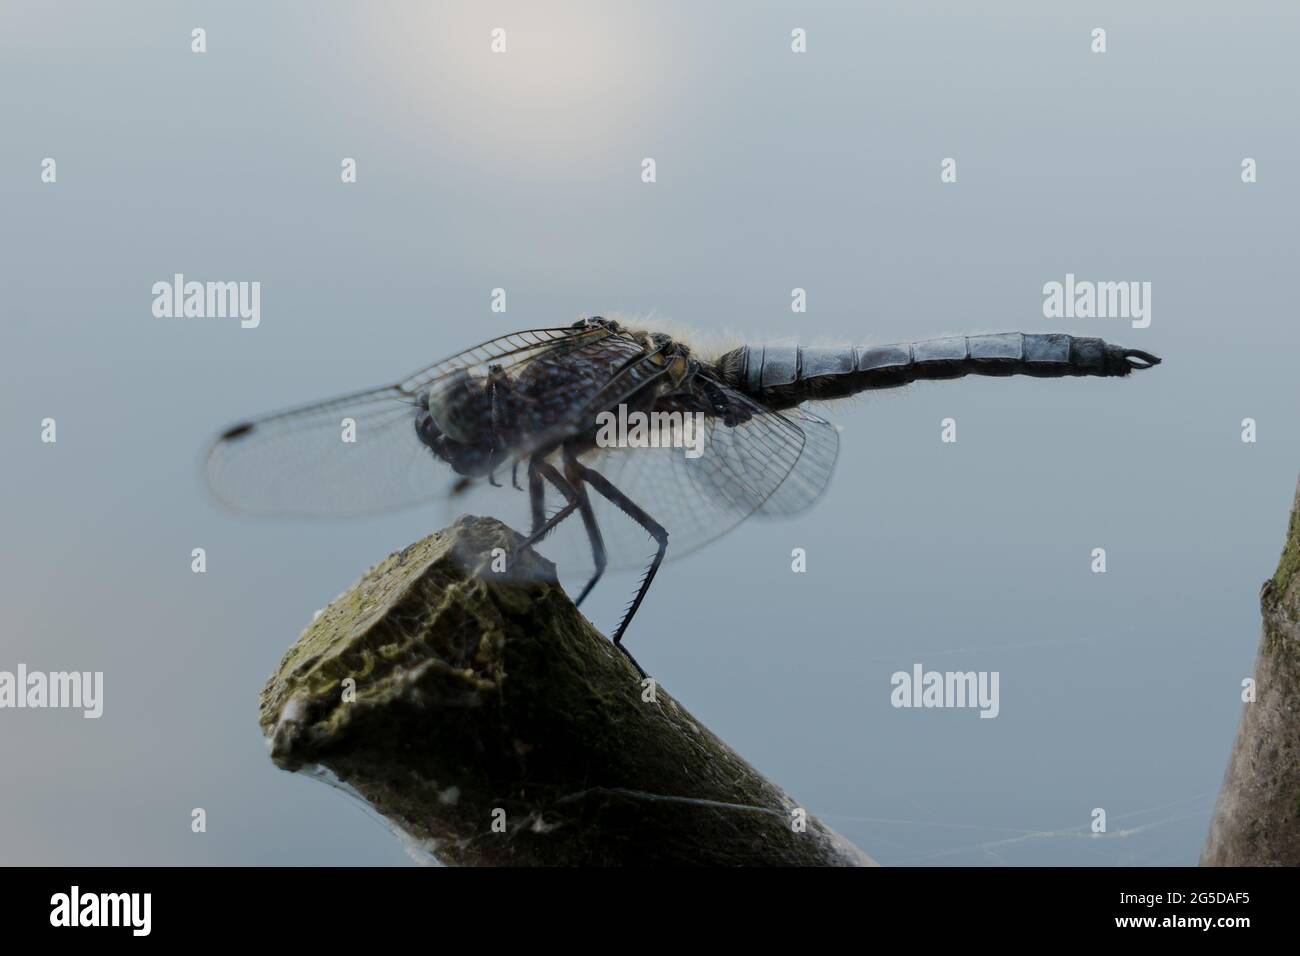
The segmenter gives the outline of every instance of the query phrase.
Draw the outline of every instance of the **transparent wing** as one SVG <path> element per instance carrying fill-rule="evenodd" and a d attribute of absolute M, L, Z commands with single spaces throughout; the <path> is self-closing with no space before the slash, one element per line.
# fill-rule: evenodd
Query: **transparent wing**
<path fill-rule="evenodd" d="M 452 474 L 419 442 L 414 429 L 416 396 L 448 376 L 494 364 L 511 369 L 553 352 L 588 346 L 610 335 L 603 327 L 579 326 L 513 333 L 475 346 L 420 371 L 395 384 L 292 409 L 236 425 L 219 437 L 209 451 L 205 472 L 215 497 L 236 510 L 253 514 L 299 516 L 354 516 L 398 510 L 442 497 L 450 489 Z"/>
<path fill-rule="evenodd" d="M 405 508 L 436 497 L 449 485 L 450 474 L 416 438 L 414 399 L 395 385 L 316 404 L 235 426 L 215 442 L 207 455 L 206 476 L 214 495 L 230 508 L 250 514 L 297 516 L 355 516 Z"/>
<path fill-rule="evenodd" d="M 444 359 L 409 376 L 395 386 L 405 392 L 415 394 L 436 381 L 463 370 L 469 370 L 489 364 L 501 364 L 509 368 L 531 360 L 541 355 L 583 346 L 610 337 L 613 333 L 605 326 L 575 325 L 564 327 L 532 330 L 508 334 L 485 342 Z"/>
<path fill-rule="evenodd" d="M 717 386 L 725 397 L 729 416 L 706 415 L 699 457 L 687 457 L 683 448 L 602 448 L 583 454 L 582 462 L 599 472 L 670 532 L 667 559 L 680 558 L 728 532 L 751 515 L 784 516 L 806 509 L 825 489 L 838 452 L 838 436 L 834 426 L 803 408 L 783 413 L 764 408 L 736 391 Z M 587 487 L 611 568 L 644 568 L 655 545 L 643 529 L 611 502 Z M 562 574 L 587 572 L 593 567 L 591 546 L 580 517 L 575 514 L 539 545 L 541 551 L 556 562 Z M 498 488 L 491 499 L 482 497 L 480 488 L 459 503 L 458 511 L 484 509 L 523 531 L 529 527 L 527 491 L 514 491 L 507 481 L 504 496 Z M 564 502 L 557 490 L 546 487 L 547 514 L 552 513 Z"/>
<path fill-rule="evenodd" d="M 799 513 L 812 505 L 826 490 L 838 456 L 839 438 L 838 429 L 830 422 L 813 413 L 804 406 L 778 413 L 796 423 L 804 433 L 805 444 L 796 464 L 777 490 L 760 506 L 759 513 L 764 516 L 783 517 Z"/>
<path fill-rule="evenodd" d="M 771 411 L 733 390 L 723 388 L 728 407 L 738 416 L 730 425 L 721 416 L 707 415 L 700 456 L 688 458 L 681 448 L 600 449 L 586 461 L 669 531 L 668 559 L 685 556 L 730 531 L 751 515 L 782 516 L 796 513 L 811 505 L 826 487 L 838 453 L 838 434 L 830 423 L 800 408 L 786 413 Z M 653 552 L 644 533 L 614 506 L 593 495 L 593 506 L 608 543 L 611 566 L 644 566 L 646 556 Z"/>

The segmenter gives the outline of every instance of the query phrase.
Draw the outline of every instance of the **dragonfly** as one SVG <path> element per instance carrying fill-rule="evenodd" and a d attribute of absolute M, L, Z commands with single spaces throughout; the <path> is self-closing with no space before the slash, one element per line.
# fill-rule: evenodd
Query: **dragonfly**
<path fill-rule="evenodd" d="M 580 525 L 588 577 L 575 602 L 580 606 L 608 568 L 638 566 L 645 571 L 613 634 L 613 642 L 643 678 L 645 674 L 623 638 L 668 552 L 671 531 L 674 557 L 695 551 L 755 515 L 780 518 L 802 513 L 823 495 L 840 451 L 838 429 L 809 405 L 922 380 L 988 375 L 1123 377 L 1161 362 L 1151 353 L 1061 333 L 1001 333 L 946 337 L 884 346 L 813 347 L 791 344 L 744 344 L 722 351 L 693 346 L 686 337 L 597 316 L 565 326 L 516 332 L 491 339 L 390 384 L 241 422 L 223 432 L 210 447 L 205 472 L 215 497 L 235 510 L 260 515 L 353 516 L 395 511 L 485 487 L 525 505 L 530 529 L 519 549 L 540 544 L 559 527 Z M 612 428 L 614 414 L 645 427 Z"/>

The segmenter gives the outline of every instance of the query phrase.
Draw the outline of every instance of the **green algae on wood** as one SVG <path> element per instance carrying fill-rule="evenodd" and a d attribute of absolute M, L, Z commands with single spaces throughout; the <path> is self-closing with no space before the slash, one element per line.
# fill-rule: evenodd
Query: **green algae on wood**
<path fill-rule="evenodd" d="M 865 865 L 870 859 L 792 801 L 657 686 L 653 702 L 626 658 L 578 612 L 556 580 L 553 566 L 531 550 L 518 553 L 519 535 L 492 519 L 465 518 L 385 559 L 322 612 L 287 653 L 261 695 L 261 723 L 277 765 L 287 770 L 326 771 L 385 817 L 396 831 L 447 864 L 470 865 Z M 486 568 L 495 547 L 508 555 L 510 573 L 497 576 Z"/>

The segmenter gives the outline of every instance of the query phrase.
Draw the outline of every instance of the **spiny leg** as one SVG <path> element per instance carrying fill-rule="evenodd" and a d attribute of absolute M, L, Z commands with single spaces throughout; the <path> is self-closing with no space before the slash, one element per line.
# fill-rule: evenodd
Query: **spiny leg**
<path fill-rule="evenodd" d="M 538 459 L 530 458 L 528 466 L 528 482 L 532 519 L 531 533 L 536 533 L 545 522 L 544 501 L 544 488 L 542 475 L 537 466 Z"/>
<path fill-rule="evenodd" d="M 540 486 L 543 477 L 551 482 L 565 496 L 567 503 L 555 515 L 545 521 L 517 546 L 516 551 L 522 551 L 534 545 L 549 533 L 557 525 L 578 508 L 578 496 L 565 478 L 539 455 L 535 455 L 529 460 L 530 490 L 532 490 L 532 475 L 537 474 L 538 490 L 533 500 L 538 501 L 541 495 Z M 491 559 L 485 557 L 472 574 L 474 578 L 481 578 Z"/>
<path fill-rule="evenodd" d="M 577 492 L 554 467 L 542 459 L 540 455 L 535 455 L 530 461 L 530 489 L 531 487 L 531 475 L 535 471 L 539 477 L 543 476 L 553 484 L 566 499 L 567 503 L 550 518 L 546 520 L 529 535 L 519 546 L 519 550 L 527 549 L 539 541 L 579 507 L 579 498 Z M 540 493 L 535 500 L 540 499 Z"/>
<path fill-rule="evenodd" d="M 591 546 L 594 565 L 594 573 L 582 590 L 574 603 L 579 607 L 602 576 L 607 566 L 607 552 L 587 493 L 582 481 L 582 467 L 568 446 L 564 448 L 565 477 L 579 497 L 579 509 Z"/>
<path fill-rule="evenodd" d="M 581 478 L 636 522 L 656 540 L 658 546 L 656 554 L 646 572 L 635 597 L 627 609 L 613 637 L 614 643 L 633 665 L 643 678 L 648 676 L 622 642 L 622 638 L 630 622 L 643 600 L 666 553 L 668 538 L 667 530 L 627 497 L 602 475 L 588 467 L 575 463 Z"/>

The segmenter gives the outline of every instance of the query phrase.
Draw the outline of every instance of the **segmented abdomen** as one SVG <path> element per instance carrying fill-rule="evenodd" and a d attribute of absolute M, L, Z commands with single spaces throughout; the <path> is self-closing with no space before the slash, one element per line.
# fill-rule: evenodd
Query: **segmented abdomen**
<path fill-rule="evenodd" d="M 826 348 L 790 345 L 744 346 L 739 379 L 745 391 L 792 401 L 845 396 L 869 389 L 895 387 L 922 379 L 946 379 L 972 374 L 1002 376 L 1019 374 L 1043 377 L 1074 376 L 1122 376 L 1160 361 L 1147 353 L 1108 344 L 1101 339 L 1057 333 L 1012 333 L 960 336 L 883 346 Z"/>

